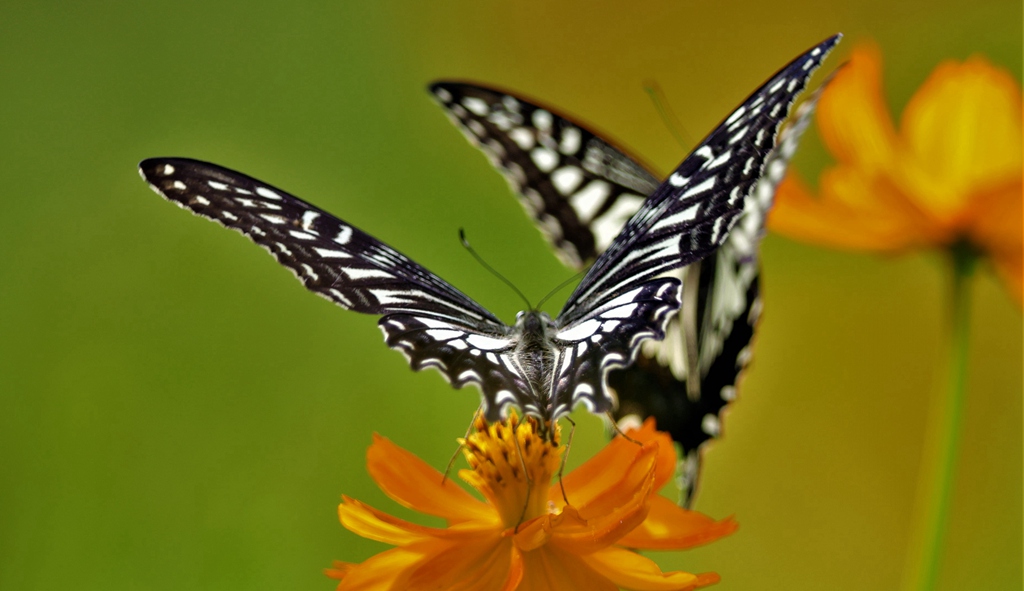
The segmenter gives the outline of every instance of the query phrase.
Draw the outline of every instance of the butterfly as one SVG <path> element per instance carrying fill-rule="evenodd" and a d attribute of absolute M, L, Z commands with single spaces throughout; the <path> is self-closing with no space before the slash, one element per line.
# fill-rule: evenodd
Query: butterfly
<path fill-rule="evenodd" d="M 650 416 L 681 445 L 680 503 L 689 507 L 695 494 L 703 444 L 720 434 L 722 409 L 736 397 L 737 383 L 750 358 L 750 346 L 762 308 L 758 248 L 775 191 L 817 104 L 817 92 L 797 109 L 790 124 L 783 128 L 728 239 L 708 257 L 672 272 L 683 284 L 680 312 L 669 321 L 663 341 L 646 340 L 632 365 L 609 372 L 607 381 L 619 402 L 613 412 L 615 419 Z M 506 90 L 467 82 L 437 81 L 428 88 L 452 121 L 505 177 L 524 208 L 566 266 L 579 270 L 603 253 L 660 182 L 653 170 L 625 149 L 555 109 Z M 547 149 L 558 155 L 556 162 L 537 160 L 533 151 Z"/>
<path fill-rule="evenodd" d="M 349 310 L 376 315 L 387 345 L 403 353 L 413 369 L 436 368 L 456 389 L 472 383 L 481 389 L 481 410 L 488 420 L 499 420 L 512 406 L 545 421 L 554 421 L 580 404 L 595 413 L 605 413 L 615 405 L 607 383 L 608 371 L 630 365 L 645 340 L 664 338 L 666 324 L 680 306 L 680 280 L 666 274 L 709 255 L 726 240 L 774 145 L 774 137 L 795 96 L 836 40 L 830 39 L 795 60 L 770 79 L 722 123 L 702 143 L 644 202 L 585 274 L 555 319 L 538 310 L 521 311 L 509 326 L 452 285 L 388 245 L 327 212 L 269 184 L 218 165 L 185 158 L 152 158 L 139 163 L 140 174 L 159 195 L 194 213 L 238 231 L 266 249 L 310 290 Z M 558 159 L 557 151 L 547 149 L 530 154 L 543 163 Z"/>

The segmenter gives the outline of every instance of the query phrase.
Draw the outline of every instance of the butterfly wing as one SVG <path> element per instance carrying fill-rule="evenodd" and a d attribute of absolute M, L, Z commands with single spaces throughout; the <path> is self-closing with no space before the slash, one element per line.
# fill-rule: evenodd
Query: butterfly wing
<path fill-rule="evenodd" d="M 240 232 L 270 252 L 284 266 L 292 270 L 306 288 L 346 309 L 382 316 L 379 323 L 388 345 L 404 353 L 414 371 L 434 366 L 457 388 L 473 382 L 481 388 L 485 410 L 493 420 L 509 403 L 523 407 L 539 404 L 525 393 L 531 392 L 522 373 L 511 363 L 510 354 L 516 344 L 510 328 L 462 292 L 391 247 L 334 216 L 279 189 L 235 171 L 201 161 L 179 158 L 154 158 L 139 164 L 142 176 L 158 194 L 192 212 Z"/>
<path fill-rule="evenodd" d="M 658 187 L 659 181 L 647 168 L 587 128 L 548 108 L 504 91 L 468 83 L 441 81 L 431 85 L 429 90 L 469 141 L 481 149 L 498 171 L 503 174 L 529 214 L 565 264 L 579 270 L 606 248 L 618 234 L 626 221 L 638 210 L 644 199 Z"/>
<path fill-rule="evenodd" d="M 724 242 L 762 173 L 764 165 L 775 146 L 776 134 L 790 107 L 816 68 L 839 39 L 838 35 L 823 42 L 797 58 L 774 75 L 719 124 L 655 191 L 627 223 L 620 234 L 597 260 L 569 298 L 558 317 L 565 326 L 583 318 L 589 310 L 647 280 L 705 257 Z"/>

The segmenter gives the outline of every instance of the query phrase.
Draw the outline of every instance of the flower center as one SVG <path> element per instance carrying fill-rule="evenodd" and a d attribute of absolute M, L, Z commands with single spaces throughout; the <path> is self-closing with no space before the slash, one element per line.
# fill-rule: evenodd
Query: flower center
<path fill-rule="evenodd" d="M 509 417 L 503 421 L 488 425 L 480 415 L 474 421 L 475 432 L 466 438 L 463 449 L 473 472 L 463 473 L 464 479 L 483 493 L 499 513 L 505 527 L 516 527 L 522 522 L 548 513 L 548 493 L 552 476 L 557 471 L 563 449 L 558 443 L 560 430 L 555 424 L 551 442 L 540 434 L 540 423 L 533 416 L 520 421 L 515 412 L 510 412 Z"/>

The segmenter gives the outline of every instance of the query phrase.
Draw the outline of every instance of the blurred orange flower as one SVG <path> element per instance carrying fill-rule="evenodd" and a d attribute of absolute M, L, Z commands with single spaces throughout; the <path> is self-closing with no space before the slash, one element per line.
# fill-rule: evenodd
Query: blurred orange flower
<path fill-rule="evenodd" d="M 563 480 L 567 504 L 559 486 L 551 486 L 552 477 L 558 470 L 564 446 L 559 446 L 557 426 L 551 441 L 538 432 L 539 423 L 530 417 L 520 422 L 514 414 L 508 420 L 488 426 L 480 417 L 462 449 L 472 469 L 459 471 L 461 478 L 481 492 L 486 501 L 478 500 L 411 453 L 377 435 L 368 452 L 368 470 L 384 492 L 400 504 L 447 520 L 447 528 L 424 527 L 393 517 L 345 496 L 339 510 L 342 525 L 359 535 L 398 546 L 358 564 L 338 562 L 326 574 L 341 581 L 337 590 L 435 589 L 532 591 L 573 589 L 604 590 L 682 590 L 698 588 L 719 581 L 715 573 L 662 572 L 655 563 L 626 548 L 683 549 L 706 543 L 733 532 L 737 526 L 731 518 L 717 522 L 706 516 L 680 508 L 655 492 L 670 479 L 676 462 L 674 447 L 668 435 L 655 431 L 651 420 L 631 434 L 642 446 L 619 437 Z"/>
<path fill-rule="evenodd" d="M 883 252 L 894 252 L 923 247 L 953 248 L 964 247 L 989 257 L 1019 302 L 1022 296 L 1022 215 L 1022 107 L 1020 86 L 1009 73 L 977 55 L 962 62 L 948 61 L 939 65 L 906 105 L 898 132 L 885 105 L 881 87 L 881 55 L 876 45 L 861 45 L 823 92 L 816 115 L 822 138 L 838 163 L 820 176 L 820 197 L 815 198 L 800 179 L 791 174 L 779 187 L 768 227 L 795 239 L 832 247 Z"/>

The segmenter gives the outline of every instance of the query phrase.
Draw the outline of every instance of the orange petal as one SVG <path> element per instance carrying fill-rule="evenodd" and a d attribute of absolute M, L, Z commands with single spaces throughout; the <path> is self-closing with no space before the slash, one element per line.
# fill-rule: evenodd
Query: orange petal
<path fill-rule="evenodd" d="M 822 93 L 817 109 L 817 122 L 821 136 L 827 146 L 840 162 L 847 162 L 870 169 L 886 168 L 891 161 L 897 141 L 895 130 L 884 99 L 881 87 L 881 56 L 878 47 L 872 44 L 863 44 L 854 48 L 849 62 L 840 69 Z"/>
<path fill-rule="evenodd" d="M 648 514 L 649 504 L 652 494 L 654 475 L 653 470 L 648 470 L 646 478 L 635 491 L 630 499 L 588 519 L 584 526 L 572 521 L 554 522 L 548 547 L 556 547 L 575 554 L 593 552 L 615 543 L 642 523 Z M 567 512 L 573 507 L 566 507 Z M 652 447 L 657 444 L 649 443 Z"/>
<path fill-rule="evenodd" d="M 708 573 L 696 575 L 680 571 L 665 573 L 652 561 L 636 553 L 621 548 L 611 547 L 579 558 L 592 569 L 612 581 L 616 586 L 636 591 L 683 591 L 709 585 L 719 581 L 718 574 Z"/>
<path fill-rule="evenodd" d="M 782 181 L 776 193 L 775 204 L 768 218 L 768 227 L 772 231 L 803 242 L 841 249 L 881 252 L 895 252 L 914 246 L 944 242 L 946 237 L 938 235 L 921 214 L 883 175 L 870 176 L 853 167 L 839 166 L 825 172 L 822 176 L 821 198 L 815 198 L 796 174 L 791 173 Z"/>
<path fill-rule="evenodd" d="M 416 551 L 410 551 L 404 548 L 396 548 L 378 554 L 359 564 L 354 565 L 350 564 L 346 565 L 348 569 L 338 586 L 336 591 L 387 591 L 401 587 L 395 585 L 404 578 L 408 569 L 424 559 L 424 553 Z"/>
<path fill-rule="evenodd" d="M 968 234 L 971 243 L 981 248 L 992 261 L 998 272 L 1019 304 L 1022 304 L 1022 270 L 1024 263 L 1024 229 L 1020 221 L 1024 218 L 1024 182 L 1019 178 L 1010 183 L 972 198 L 975 204 L 972 218 L 969 223 Z"/>
<path fill-rule="evenodd" d="M 650 481 L 653 487 L 654 470 L 660 449 L 658 441 L 651 441 L 639 448 L 634 444 L 630 444 L 634 450 L 634 460 L 617 471 L 618 478 L 599 491 L 594 491 L 590 498 L 584 500 L 578 496 L 576 492 L 567 490 L 569 500 L 579 512 L 583 519 L 589 520 L 595 517 L 604 516 L 631 502 L 634 496 Z"/>
<path fill-rule="evenodd" d="M 650 501 L 650 509 L 644 522 L 620 539 L 616 545 L 629 548 L 666 550 L 685 549 L 708 543 L 736 531 L 738 525 L 731 517 L 719 522 L 698 512 L 682 509 L 669 500 L 659 495 L 653 495 Z"/>
<path fill-rule="evenodd" d="M 444 529 L 422 526 L 389 515 L 359 501 L 345 496 L 338 509 L 342 525 L 360 536 L 398 546 L 402 546 L 432 538 L 463 539 L 477 539 L 490 536 L 497 537 L 498 531 L 489 523 L 461 524 Z"/>
<path fill-rule="evenodd" d="M 549 547 L 543 549 L 523 554 L 524 577 L 516 591 L 551 591 L 574 590 L 599 591 L 617 591 L 618 587 L 608 579 L 587 566 L 578 556 Z"/>
<path fill-rule="evenodd" d="M 619 436 L 615 438 L 596 454 L 563 478 L 563 484 L 570 501 L 574 506 L 579 507 L 589 504 L 595 497 L 618 485 L 627 469 L 635 462 L 641 447 Z M 641 429 L 631 432 L 630 437 L 641 443 L 648 441 L 658 441 L 658 454 L 656 468 L 656 489 L 671 480 L 676 465 L 675 448 L 668 434 L 655 431 L 653 419 L 649 419 Z M 560 508 L 564 503 L 559 486 L 553 486 L 549 492 L 549 500 Z"/>
<path fill-rule="evenodd" d="M 626 435 L 642 444 L 652 441 L 658 442 L 658 452 L 655 467 L 655 476 L 653 490 L 658 491 L 666 484 L 671 481 L 677 467 L 676 447 L 667 433 L 656 430 L 656 423 L 654 417 L 647 417 L 640 428 L 627 430 Z"/>
<path fill-rule="evenodd" d="M 408 591 L 423 591 L 443 589 L 447 591 L 492 591 L 505 585 L 509 578 L 513 553 L 510 540 L 495 537 L 491 543 L 469 544 L 461 543 L 448 543 L 430 548 L 432 553 L 410 570 L 402 585 L 393 588 Z"/>
<path fill-rule="evenodd" d="M 329 577 L 340 581 L 352 570 L 358 566 L 358 564 L 339 561 L 334 561 L 332 567 L 324 570 L 324 574 Z"/>
<path fill-rule="evenodd" d="M 901 126 L 908 161 L 902 164 L 909 196 L 917 198 L 919 206 L 948 226 L 963 216 L 972 194 L 1020 178 L 1022 162 L 1022 108 L 1020 87 L 1008 71 L 993 66 L 982 56 L 974 56 L 964 62 L 946 61 L 938 66 L 911 99 L 904 111 Z"/>
<path fill-rule="evenodd" d="M 524 575 L 524 563 L 522 554 L 518 549 L 513 546 L 511 556 L 510 567 L 508 575 L 500 591 L 515 591 L 519 589 Z"/>
<path fill-rule="evenodd" d="M 498 519 L 496 512 L 484 503 L 475 498 L 450 479 L 443 479 L 443 475 L 428 464 L 410 452 L 396 445 L 387 438 L 374 434 L 374 440 L 367 453 L 367 466 L 371 476 L 388 496 L 403 506 L 420 512 L 445 518 L 452 523 L 471 520 L 494 521 Z"/>

